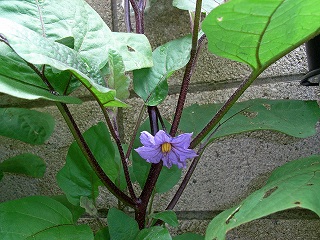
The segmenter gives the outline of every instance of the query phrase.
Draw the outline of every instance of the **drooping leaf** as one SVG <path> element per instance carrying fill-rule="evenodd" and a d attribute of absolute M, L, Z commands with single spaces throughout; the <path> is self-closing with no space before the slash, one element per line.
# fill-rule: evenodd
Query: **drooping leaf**
<path fill-rule="evenodd" d="M 34 144 L 43 144 L 51 135 L 54 129 L 54 119 L 51 115 L 46 113 L 28 109 L 20 108 L 0 108 L 0 135 L 11 138 L 19 140 L 27 143 Z"/>
<path fill-rule="evenodd" d="M 158 226 L 154 226 L 154 227 L 142 229 L 136 237 L 135 240 L 155 240 L 153 239 L 162 240 L 170 240 L 172 239 L 168 230 L 168 229 Z"/>
<path fill-rule="evenodd" d="M 249 131 L 264 130 L 269 130 L 278 131 L 294 137 L 304 138 L 316 134 L 315 125 L 320 118 L 320 109 L 316 101 L 284 100 L 255 99 L 248 101 L 237 103 L 231 108 L 221 121 L 221 125 L 216 129 L 212 139 L 218 138 L 233 134 L 236 134 Z M 185 109 L 181 120 L 180 129 L 186 132 L 192 132 L 196 135 L 205 126 L 218 110 L 221 106 L 221 104 L 217 104 L 199 105 L 195 104 Z"/>
<path fill-rule="evenodd" d="M 225 239 L 228 231 L 240 225 L 276 212 L 292 208 L 304 208 L 313 211 L 320 217 L 320 195 L 318 190 L 320 185 L 320 155 L 315 155 L 290 162 L 276 169 L 272 174 L 264 187 L 253 193 L 237 206 L 223 212 L 213 219 L 208 226 L 205 239 L 214 239 L 221 240 Z"/>
<path fill-rule="evenodd" d="M 185 66 L 189 60 L 190 56 L 191 44 L 191 36 L 187 36 L 182 38 L 171 41 L 155 49 L 152 54 L 154 66 L 150 68 L 146 68 L 133 71 L 134 79 L 133 80 L 134 86 L 134 91 L 145 101 L 146 105 L 150 106 L 154 106 L 159 104 L 164 100 L 168 93 L 168 85 L 167 80 L 171 75 L 175 71 Z"/>
<path fill-rule="evenodd" d="M 247 0 L 232 0 L 214 9 L 203 21 L 202 28 L 208 39 L 208 46 L 210 51 L 217 55 L 247 64 L 254 70 L 264 69 L 281 57 L 288 53 L 309 39 L 320 33 L 319 23 L 320 19 L 320 6 L 318 0 L 284 0 L 261 0 L 257 1 Z"/>
<path fill-rule="evenodd" d="M 65 195 L 56 195 L 52 196 L 49 196 L 53 199 L 59 202 L 64 205 L 64 206 L 68 208 L 68 209 L 72 214 L 74 223 L 75 221 L 76 223 L 81 216 L 82 216 L 85 211 L 85 209 L 79 206 L 76 206 L 70 203 Z"/>
<path fill-rule="evenodd" d="M 99 70 L 94 62 L 91 64 L 87 63 L 75 50 L 69 48 L 64 45 L 43 37 L 39 34 L 27 28 L 12 21 L 0 17 L 1 24 L 0 27 L 0 40 L 5 42 L 23 59 L 35 65 L 40 64 L 50 65 L 50 66 L 62 71 L 67 70 L 71 71 L 93 95 L 95 95 L 98 101 L 105 106 L 122 107 L 127 105 L 115 98 L 115 91 L 105 87 L 104 79 L 101 75 Z"/>
<path fill-rule="evenodd" d="M 156 193 L 163 193 L 169 190 L 179 182 L 181 176 L 182 170 L 175 166 L 168 168 L 164 166 L 161 171 L 156 184 L 155 189 Z M 147 178 L 150 168 L 151 164 L 147 162 L 143 159 L 140 156 L 137 152 L 133 151 L 132 154 L 133 163 L 132 161 L 133 172 L 137 181 L 138 181 L 139 185 L 143 188 Z M 149 123 L 148 118 L 139 128 L 138 132 L 146 131 L 150 131 Z M 141 146 L 139 136 L 137 136 L 134 142 L 134 148 L 137 148 Z M 170 129 L 170 124 L 165 120 L 166 129 Z"/>
<path fill-rule="evenodd" d="M 129 89 L 130 79 L 129 77 L 125 75 L 125 70 L 121 56 L 116 52 L 110 49 L 109 54 L 109 67 L 110 75 L 107 82 L 109 87 L 116 90 L 116 97 L 121 100 L 126 100 L 129 96 Z"/>
<path fill-rule="evenodd" d="M 156 213 L 154 213 L 150 215 L 150 218 L 157 219 L 159 219 L 173 227 L 177 227 L 179 225 L 177 217 L 175 212 L 171 210 L 167 210 L 162 212 Z"/>
<path fill-rule="evenodd" d="M 95 62 L 101 68 L 108 58 L 108 51 L 111 49 L 116 50 L 122 57 L 125 64 L 126 71 L 130 71 L 134 69 L 152 67 L 151 47 L 147 38 L 143 34 L 125 33 L 113 33 L 108 27 L 95 10 L 84 0 L 75 0 L 63 1 L 59 0 L 43 1 L 37 1 L 27 0 L 23 2 L 7 0 L 0 1 L 0 16 L 14 21 L 46 37 L 59 42 L 67 46 L 72 47 L 83 57 L 90 63 Z"/>
<path fill-rule="evenodd" d="M 93 240 L 93 234 L 89 226 L 85 225 L 76 225 L 69 210 L 62 204 L 48 197 L 40 196 L 33 196 L 6 202 L 0 204 L 0 238 L 3 240 L 49 239 L 88 240 Z"/>
<path fill-rule="evenodd" d="M 75 97 L 67 96 L 57 96 L 51 93 L 43 87 L 32 85 L 26 81 L 31 79 L 26 75 L 21 74 L 22 72 L 25 74 L 28 72 L 34 73 L 29 69 L 25 70 L 27 71 L 18 70 L 18 66 L 16 64 L 7 62 L 1 61 L 1 55 L 0 60 L 3 64 L 0 69 L 0 92 L 16 97 L 25 99 L 30 100 L 34 100 L 42 98 L 42 99 L 61 102 L 64 103 L 79 104 L 83 101 Z M 21 79 L 13 77 L 12 74 L 17 71 L 21 77 Z M 9 65 L 8 70 L 9 71 L 3 72 L 1 69 Z M 1 42 L 0 44 L 0 51 L 1 49 Z M 16 69 L 15 72 L 11 70 Z"/>
<path fill-rule="evenodd" d="M 92 169 L 75 141 L 73 142 L 68 151 L 65 166 L 57 173 L 57 183 L 64 192 L 71 203 L 75 205 L 80 205 L 80 201 L 81 197 L 87 197 L 93 201 L 98 195 L 98 186 L 102 185 L 101 181 Z M 117 165 L 114 161 L 115 154 L 112 142 L 107 128 L 104 123 L 99 123 L 93 126 L 84 133 L 84 137 L 95 157 L 104 171 L 113 182 L 118 177 L 118 169 Z"/>
<path fill-rule="evenodd" d="M 0 163 L 0 181 L 1 179 L 1 175 L 3 176 L 3 172 L 17 174 L 21 174 L 32 177 L 39 178 L 43 177 L 46 170 L 46 165 L 43 159 L 33 154 L 29 153 L 25 153 L 25 154 L 18 155 L 14 157 L 7 159 Z"/>
<path fill-rule="evenodd" d="M 173 6 L 183 10 L 194 11 L 195 11 L 196 7 L 196 0 L 173 0 Z M 225 2 L 225 0 L 203 0 L 202 3 L 201 12 L 207 13 L 211 12 L 214 8 Z"/>
<path fill-rule="evenodd" d="M 135 238 L 139 231 L 138 223 L 132 218 L 127 215 L 123 212 L 122 211 L 115 208 L 111 208 L 108 212 L 107 221 L 109 229 L 110 239 L 115 240 L 133 240 L 137 239 Z"/>
<path fill-rule="evenodd" d="M 173 240 L 204 240 L 204 236 L 198 234 L 192 233 L 183 233 L 185 234 L 175 236 L 174 238 L 173 236 Z"/>

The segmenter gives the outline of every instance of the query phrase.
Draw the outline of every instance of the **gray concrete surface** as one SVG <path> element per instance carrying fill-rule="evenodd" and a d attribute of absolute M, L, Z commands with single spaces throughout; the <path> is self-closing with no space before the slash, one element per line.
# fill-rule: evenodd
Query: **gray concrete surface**
<path fill-rule="evenodd" d="M 189 185 L 175 209 L 180 213 L 181 221 L 180 227 L 172 232 L 179 233 L 189 231 L 204 233 L 212 212 L 219 212 L 236 204 L 256 189 L 262 186 L 272 170 L 288 161 L 312 154 L 319 154 L 320 126 L 318 126 L 318 134 L 306 139 L 298 139 L 267 131 L 251 133 L 225 138 L 220 141 L 212 143 L 205 153 Z M 42 146 L 33 147 L 20 142 L 0 137 L 0 161 L 23 152 L 32 152 L 46 159 L 48 169 L 44 179 L 36 180 L 20 176 L 6 175 L 0 185 L 0 202 L 25 196 L 39 194 L 51 195 L 62 193 L 56 184 L 55 175 L 63 165 L 68 147 L 72 141 L 72 137 L 55 106 L 47 102 L 27 102 L 0 94 L 0 106 L 25 106 L 33 108 L 39 104 L 45 107 L 35 109 L 48 112 L 56 117 L 56 125 L 54 135 Z M 320 87 L 304 87 L 299 85 L 299 79 L 307 70 L 305 51 L 303 45 L 281 59 L 270 67 L 242 97 L 241 101 L 253 98 L 292 99 L 319 99 Z M 200 57 L 198 67 L 193 77 L 186 106 L 195 103 L 202 104 L 214 102 L 223 102 L 232 94 L 236 87 L 249 73 L 249 68 L 241 64 L 219 58 L 208 53 L 204 47 Z M 286 212 L 280 216 L 276 215 L 249 223 L 230 232 L 227 239 L 241 239 L 245 240 L 256 239 L 320 239 L 320 222 L 318 218 L 309 212 L 304 212 L 304 216 L 296 215 L 292 217 Z M 189 32 L 187 13 L 171 7 L 170 1 L 158 0 L 153 9 L 146 14 L 146 34 L 150 39 L 154 48 L 160 44 Z M 85 91 L 78 91 L 85 101 L 81 106 L 70 106 L 82 131 L 86 130 L 91 125 L 103 119 L 102 115 L 95 103 L 90 100 Z M 170 86 L 170 94 L 164 103 L 159 106 L 160 110 L 166 118 L 171 119 L 173 114 L 178 90 L 178 85 L 181 80 L 182 71 L 178 71 L 169 82 Z M 133 126 L 142 102 L 132 94 L 128 103 L 135 107 L 124 109 L 123 117 L 124 129 L 127 134 Z M 109 1 L 88 0 L 88 1 L 110 25 Z M 103 209 L 115 204 L 115 200 L 105 189 L 101 189 L 103 195 L 98 199 L 99 207 Z M 156 210 L 160 210 L 164 208 L 172 195 L 172 191 L 157 197 L 155 202 Z M 120 30 L 124 28 L 123 22 L 119 21 Z M 126 134 L 125 141 L 130 138 Z"/>

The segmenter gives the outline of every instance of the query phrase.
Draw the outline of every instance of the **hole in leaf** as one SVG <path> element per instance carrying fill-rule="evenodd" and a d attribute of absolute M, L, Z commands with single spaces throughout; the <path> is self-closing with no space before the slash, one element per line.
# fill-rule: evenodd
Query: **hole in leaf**
<path fill-rule="evenodd" d="M 274 187 L 265 192 L 264 196 L 263 197 L 263 198 L 267 198 L 268 197 L 275 192 L 278 188 L 277 186 Z"/>
<path fill-rule="evenodd" d="M 262 104 L 267 110 L 271 110 L 271 105 L 269 104 Z"/>
<path fill-rule="evenodd" d="M 131 47 L 127 45 L 127 48 L 129 52 L 136 52 L 134 51 L 136 50 Z"/>
<path fill-rule="evenodd" d="M 254 112 L 244 111 L 240 113 L 249 118 L 255 118 L 258 114 L 258 112 Z"/>
<path fill-rule="evenodd" d="M 230 222 L 230 221 L 240 209 L 242 205 L 239 206 L 230 214 L 226 220 L 226 222 L 224 223 L 229 224 Z"/>
<path fill-rule="evenodd" d="M 309 186 L 313 186 L 314 184 L 312 183 L 308 183 L 305 185 Z"/>
<path fill-rule="evenodd" d="M 302 203 L 298 201 L 296 202 L 294 202 L 294 204 L 299 205 Z"/>

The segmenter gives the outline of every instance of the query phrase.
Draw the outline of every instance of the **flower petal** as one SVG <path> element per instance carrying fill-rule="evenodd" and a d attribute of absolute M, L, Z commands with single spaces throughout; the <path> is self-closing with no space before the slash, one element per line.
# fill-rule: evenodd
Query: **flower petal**
<path fill-rule="evenodd" d="M 163 163 L 163 165 L 167 167 L 167 168 L 171 168 L 172 166 L 172 162 L 169 157 L 170 157 L 169 154 L 165 154 L 162 159 Z"/>
<path fill-rule="evenodd" d="M 166 131 L 160 130 L 155 134 L 154 139 L 154 141 L 156 145 L 160 145 L 166 142 L 170 143 L 172 139 L 172 137 L 165 132 Z"/>
<path fill-rule="evenodd" d="M 149 133 L 147 131 L 143 131 L 143 133 L 142 131 L 140 137 L 140 141 L 144 146 L 148 147 L 152 147 L 151 146 L 155 145 L 154 138 L 154 136 L 153 136 Z"/>
<path fill-rule="evenodd" d="M 163 153 L 162 155 L 161 149 L 159 146 L 158 148 L 152 147 L 148 147 L 144 146 L 136 149 L 135 150 L 141 157 L 149 162 L 154 163 L 158 163 L 163 157 Z"/>
<path fill-rule="evenodd" d="M 183 148 L 187 149 L 190 145 L 191 139 L 193 133 L 185 133 L 183 134 L 182 134 L 178 136 L 173 138 L 171 142 L 173 146 L 180 147 L 178 148 Z"/>
<path fill-rule="evenodd" d="M 187 149 L 181 148 L 173 147 L 171 151 L 172 152 L 174 152 L 177 156 L 178 154 L 180 162 L 184 162 L 187 159 L 193 158 L 197 156 L 198 156 L 195 151 L 191 149 Z"/>

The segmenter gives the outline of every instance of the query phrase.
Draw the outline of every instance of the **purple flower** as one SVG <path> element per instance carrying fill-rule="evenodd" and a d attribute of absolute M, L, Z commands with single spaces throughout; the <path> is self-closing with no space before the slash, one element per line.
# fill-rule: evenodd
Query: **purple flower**
<path fill-rule="evenodd" d="M 173 164 L 177 165 L 179 168 L 186 167 L 186 160 L 189 158 L 193 158 L 197 156 L 194 150 L 188 148 L 190 144 L 191 140 L 192 133 L 188 133 L 182 134 L 176 137 L 172 137 L 162 130 L 160 130 L 153 136 L 149 133 L 145 131 L 142 132 L 140 136 L 140 141 L 144 146 L 140 147 L 135 150 L 140 156 L 148 162 L 153 163 L 159 163 L 161 159 L 165 167 L 171 168 Z"/>

